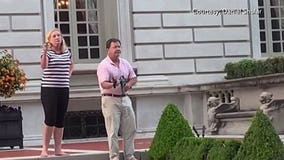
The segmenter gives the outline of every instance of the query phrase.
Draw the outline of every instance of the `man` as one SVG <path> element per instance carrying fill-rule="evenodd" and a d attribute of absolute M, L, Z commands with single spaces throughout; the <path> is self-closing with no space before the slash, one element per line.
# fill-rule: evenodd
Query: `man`
<path fill-rule="evenodd" d="M 135 73 L 129 62 L 124 59 L 119 57 L 121 53 L 121 43 L 119 39 L 112 38 L 106 42 L 107 56 L 99 65 L 97 70 L 97 74 L 102 97 L 101 101 L 102 105 L 102 111 L 104 116 L 106 129 L 108 137 L 109 153 L 110 160 L 119 160 L 118 132 L 120 131 L 122 137 L 124 141 L 124 152 L 126 160 L 137 160 L 134 156 L 134 139 L 136 131 L 135 117 L 130 98 L 127 96 L 127 92 L 137 81 Z"/>

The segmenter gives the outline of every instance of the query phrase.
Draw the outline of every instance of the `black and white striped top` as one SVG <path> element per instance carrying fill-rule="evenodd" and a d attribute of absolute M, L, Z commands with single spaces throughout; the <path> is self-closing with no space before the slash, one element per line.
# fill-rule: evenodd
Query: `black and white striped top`
<path fill-rule="evenodd" d="M 47 66 L 43 71 L 41 86 L 44 87 L 51 87 L 60 88 L 67 87 L 69 88 L 70 77 L 69 75 L 70 71 L 71 59 L 71 54 L 69 50 L 67 49 L 62 53 L 58 54 L 51 50 L 47 51 L 47 55 L 49 60 Z"/>

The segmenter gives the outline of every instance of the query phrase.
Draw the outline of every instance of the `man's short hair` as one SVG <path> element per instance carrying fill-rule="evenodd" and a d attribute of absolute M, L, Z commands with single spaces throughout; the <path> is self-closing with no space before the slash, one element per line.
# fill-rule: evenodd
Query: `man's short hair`
<path fill-rule="evenodd" d="M 111 45 L 112 42 L 119 42 L 121 44 L 120 40 L 116 38 L 111 38 L 107 40 L 106 43 L 106 48 L 109 49 Z"/>

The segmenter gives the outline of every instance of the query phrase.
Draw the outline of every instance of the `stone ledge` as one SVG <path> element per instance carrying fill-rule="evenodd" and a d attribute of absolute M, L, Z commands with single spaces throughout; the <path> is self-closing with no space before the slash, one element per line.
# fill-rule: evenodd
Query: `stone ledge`
<path fill-rule="evenodd" d="M 218 113 L 216 114 L 216 118 L 220 119 L 224 119 L 239 118 L 249 118 L 254 116 L 256 112 L 257 111 L 237 111 L 239 112 L 234 112 L 222 113 Z"/>
<path fill-rule="evenodd" d="M 284 73 L 280 73 L 276 74 L 273 74 L 261 76 L 251 77 L 242 78 L 238 79 L 230 80 L 226 80 L 217 82 L 200 84 L 200 90 L 206 91 L 204 90 L 221 89 L 230 89 L 244 87 L 254 87 L 265 88 L 272 84 L 276 84 L 283 83 L 284 81 Z"/>

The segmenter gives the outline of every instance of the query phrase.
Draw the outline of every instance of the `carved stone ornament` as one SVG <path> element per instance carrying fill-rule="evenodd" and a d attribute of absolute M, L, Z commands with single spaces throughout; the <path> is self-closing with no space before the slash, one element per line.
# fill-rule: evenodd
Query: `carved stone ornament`
<path fill-rule="evenodd" d="M 272 113 L 284 107 L 284 99 L 273 99 L 273 94 L 269 92 L 262 92 L 260 95 L 260 102 L 261 104 L 259 108 L 265 115 L 267 115 L 270 120 L 273 121 L 273 117 L 274 118 Z"/>
<path fill-rule="evenodd" d="M 209 96 L 207 105 L 208 107 L 207 114 L 208 112 L 208 120 L 209 132 L 211 132 L 211 134 L 216 134 L 222 125 L 220 121 L 216 116 L 218 113 L 222 113 L 233 112 L 239 111 L 240 107 L 240 102 L 239 98 L 233 97 L 231 97 L 231 102 L 229 103 L 221 103 L 219 98 L 217 97 L 210 97 Z"/>

